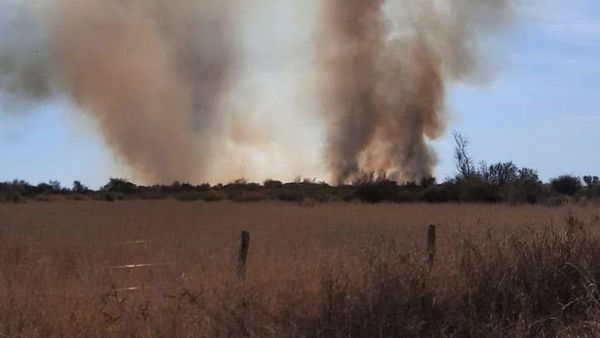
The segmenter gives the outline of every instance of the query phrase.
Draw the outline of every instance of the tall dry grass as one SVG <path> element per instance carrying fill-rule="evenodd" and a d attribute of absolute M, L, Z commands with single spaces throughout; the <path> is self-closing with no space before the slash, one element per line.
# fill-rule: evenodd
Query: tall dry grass
<path fill-rule="evenodd" d="M 0 206 L 0 337 L 452 337 L 499 337 L 598 336 L 600 301 L 596 282 L 600 277 L 600 207 L 593 205 L 560 207 L 484 205 L 370 205 L 347 203 L 304 205 L 272 203 L 241 204 L 229 203 L 195 203 L 130 201 L 113 203 L 89 202 L 32 203 Z M 249 230 L 252 235 L 246 282 L 239 282 L 236 273 L 236 257 L 240 229 Z M 438 236 L 434 268 L 427 265 L 426 244 L 427 224 L 437 224 Z M 137 268 L 113 268 L 132 263 L 152 263 L 157 265 Z"/>

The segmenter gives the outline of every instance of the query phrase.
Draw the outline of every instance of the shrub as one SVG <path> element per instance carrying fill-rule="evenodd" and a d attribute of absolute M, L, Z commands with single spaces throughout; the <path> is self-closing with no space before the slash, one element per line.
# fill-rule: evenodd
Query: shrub
<path fill-rule="evenodd" d="M 356 190 L 356 196 L 359 200 L 370 203 L 377 203 L 387 201 L 392 202 L 396 202 L 400 199 L 398 184 L 397 186 L 396 182 L 385 180 L 373 182 L 368 182 L 358 183 L 358 186 Z"/>
<path fill-rule="evenodd" d="M 600 178 L 597 176 L 584 176 L 583 179 L 588 188 L 592 188 L 592 187 L 600 185 Z"/>
<path fill-rule="evenodd" d="M 568 175 L 564 175 L 551 180 L 550 184 L 553 191 L 560 194 L 565 195 L 572 196 L 576 194 L 580 191 L 582 187 L 581 180 L 579 177 Z"/>
<path fill-rule="evenodd" d="M 421 192 L 420 200 L 425 202 L 432 203 L 444 203 L 452 201 L 453 199 L 452 195 L 447 185 L 443 184 L 444 185 L 433 185 L 428 187 Z"/>
<path fill-rule="evenodd" d="M 292 202 L 301 202 L 305 199 L 304 195 L 300 192 L 289 189 L 285 189 L 280 191 L 279 191 L 277 195 L 277 199 L 281 201 Z"/>
<path fill-rule="evenodd" d="M 25 202 L 25 198 L 17 191 L 13 189 L 5 188 L 1 189 L 0 190 L 0 202 L 5 203 L 18 203 Z"/>
<path fill-rule="evenodd" d="M 500 201 L 499 190 L 497 185 L 491 184 L 478 177 L 473 177 L 465 179 L 460 179 L 455 181 L 456 189 L 458 195 L 458 199 L 463 202 L 477 202 L 494 203 Z"/>
<path fill-rule="evenodd" d="M 115 178 L 111 178 L 107 184 L 100 189 L 101 191 L 110 193 L 129 194 L 133 193 L 137 188 L 135 184 L 128 181 L 129 180 Z"/>
<path fill-rule="evenodd" d="M 276 180 L 272 180 L 268 179 L 270 180 L 266 180 L 263 184 L 264 187 L 268 189 L 279 189 L 283 187 L 283 183 L 280 181 Z"/>
<path fill-rule="evenodd" d="M 73 182 L 72 192 L 76 194 L 84 194 L 90 191 L 90 189 L 84 185 L 79 181 L 78 182 L 77 180 Z"/>
<path fill-rule="evenodd" d="M 518 180 L 514 183 L 505 187 L 501 187 L 500 192 L 502 200 L 511 203 L 526 203 L 533 204 L 542 202 L 548 198 L 550 193 L 541 182 L 537 181 Z"/>
<path fill-rule="evenodd" d="M 518 179 L 519 169 L 514 163 L 510 162 L 504 163 L 499 163 L 491 165 L 487 168 L 483 168 L 480 173 L 483 179 L 487 182 L 494 185 L 503 186 L 515 183 Z"/>
<path fill-rule="evenodd" d="M 211 191 L 203 195 L 202 199 L 207 202 L 217 202 L 223 200 L 223 195 L 218 193 Z"/>

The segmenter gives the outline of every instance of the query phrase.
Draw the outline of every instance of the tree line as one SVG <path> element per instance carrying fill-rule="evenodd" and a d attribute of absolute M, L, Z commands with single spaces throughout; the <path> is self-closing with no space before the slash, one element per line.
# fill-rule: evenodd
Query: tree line
<path fill-rule="evenodd" d="M 66 199 L 83 200 L 90 199 L 108 201 L 132 199 L 165 199 L 170 198 L 182 201 L 214 201 L 229 200 L 239 202 L 254 202 L 266 200 L 275 200 L 291 202 L 312 201 L 316 202 L 339 201 L 359 201 L 371 203 L 388 202 L 422 202 L 435 203 L 458 202 L 534 204 L 559 204 L 567 201 L 600 199 L 600 180 L 598 176 L 590 175 L 580 177 L 572 175 L 562 175 L 545 182 L 540 179 L 536 170 L 518 166 L 512 162 L 502 162 L 490 164 L 480 162 L 477 166 L 468 152 L 468 143 L 465 137 L 460 134 L 454 134 L 455 148 L 456 174 L 440 183 L 433 177 L 423 179 L 419 182 L 396 182 L 375 173 L 368 174 L 348 184 L 334 186 L 317 180 L 297 178 L 292 182 L 284 182 L 276 180 L 267 180 L 262 183 L 255 183 L 240 179 L 230 183 L 213 185 L 206 184 L 194 185 L 179 181 L 168 185 L 139 185 L 122 178 L 112 178 L 103 186 L 98 189 L 90 189 L 79 181 L 74 181 L 71 187 L 64 187 L 56 181 L 34 185 L 22 180 L 0 183 L 0 202 L 21 202 L 29 200 L 51 200 L 62 197 Z"/>

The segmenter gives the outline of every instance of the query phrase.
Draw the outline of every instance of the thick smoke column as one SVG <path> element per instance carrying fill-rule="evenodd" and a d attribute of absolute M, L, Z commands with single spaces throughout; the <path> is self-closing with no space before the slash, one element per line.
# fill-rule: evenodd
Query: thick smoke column
<path fill-rule="evenodd" d="M 65 93 L 97 122 L 106 141 L 134 171 L 136 178 L 149 182 L 195 181 L 208 179 L 207 172 L 215 147 L 225 136 L 220 103 L 228 91 L 239 53 L 234 35 L 235 20 L 231 17 L 233 0 L 54 0 L 8 1 L 0 0 L 0 8 L 7 12 L 0 14 L 0 29 L 4 30 L 0 44 L 0 89 L 3 101 L 9 100 L 12 108 L 20 104 L 51 97 L 55 93 Z"/>
<path fill-rule="evenodd" d="M 233 0 L 0 0 L 0 101 L 13 108 L 37 99 L 65 95 L 96 121 L 105 140 L 122 160 L 133 169 L 135 178 L 148 182 L 226 180 L 254 174 L 254 179 L 264 179 L 265 174 L 285 176 L 300 173 L 304 156 L 311 156 L 319 125 L 301 114 L 312 111 L 312 88 L 322 90 L 323 118 L 327 125 L 325 161 L 335 182 L 346 182 L 370 173 L 400 181 L 419 180 L 430 175 L 436 159 L 427 142 L 444 134 L 445 93 L 450 82 L 468 80 L 478 69 L 477 39 L 507 19 L 509 11 L 508 0 L 317 0 L 305 2 L 271 0 L 244 2 Z M 312 78 L 312 52 L 302 44 L 311 39 L 295 32 L 295 16 L 313 17 L 313 11 L 288 10 L 292 7 L 321 9 L 317 50 L 318 86 Z M 302 120 L 314 133 L 298 132 Z M 271 12 L 269 6 L 276 5 L 281 10 Z M 322 175 L 318 162 L 314 174 Z M 287 19 L 280 15 L 289 11 Z"/>
<path fill-rule="evenodd" d="M 339 180 L 343 181 L 359 171 L 358 155 L 365 150 L 373 136 L 376 123 L 376 89 L 379 78 L 378 69 L 379 58 L 383 46 L 384 28 L 381 18 L 383 0 L 366 1 L 362 0 L 333 0 L 324 2 L 327 17 L 322 20 L 329 25 L 324 26 L 325 37 L 318 49 L 323 52 L 323 74 L 326 94 L 325 101 L 328 121 L 331 127 L 328 134 L 327 157 L 330 168 Z"/>
<path fill-rule="evenodd" d="M 336 182 L 342 183 L 370 173 L 400 181 L 418 181 L 432 174 L 435 157 L 426 141 L 442 136 L 445 126 L 443 113 L 445 93 L 448 82 L 463 80 L 478 69 L 476 43 L 477 35 L 496 26 L 508 17 L 509 8 L 507 0 L 467 0 L 445 1 L 423 0 L 399 0 L 386 3 L 382 0 L 324 0 L 322 33 L 318 46 L 324 96 L 324 112 L 328 125 L 328 140 L 326 156 L 331 174 Z"/>
<path fill-rule="evenodd" d="M 77 103 L 93 114 L 99 122 L 107 141 L 132 167 L 140 177 L 148 181 L 171 182 L 175 180 L 194 180 L 202 178 L 204 161 L 209 148 L 204 133 L 218 123 L 218 103 L 229 77 L 234 53 L 228 31 L 232 25 L 227 19 L 227 1 L 161 0 L 56 0 L 53 16 L 55 58 L 58 62 L 60 78 Z"/>

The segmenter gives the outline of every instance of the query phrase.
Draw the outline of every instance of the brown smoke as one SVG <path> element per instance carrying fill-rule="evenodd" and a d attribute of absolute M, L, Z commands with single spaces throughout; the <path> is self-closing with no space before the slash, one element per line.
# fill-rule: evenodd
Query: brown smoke
<path fill-rule="evenodd" d="M 295 133 L 303 116 L 274 119 L 275 114 L 287 109 L 293 113 L 312 110 L 312 105 L 295 103 L 293 93 L 303 91 L 303 85 L 321 89 L 324 118 L 328 128 L 325 159 L 334 182 L 346 182 L 370 173 L 400 181 L 417 181 L 431 174 L 436 161 L 428 142 L 443 135 L 445 127 L 445 94 L 451 81 L 466 81 L 479 69 L 478 38 L 507 19 L 510 0 L 316 0 L 322 11 L 317 50 L 320 86 L 314 86 L 310 72 L 303 59 L 304 70 L 298 70 L 283 52 L 273 52 L 270 48 L 286 49 L 282 40 L 298 38 L 297 34 L 265 34 L 280 28 L 285 21 L 263 15 L 258 23 L 250 19 L 258 13 L 256 1 L 247 3 L 236 0 L 29 0 L 0 3 L 0 95 L 8 94 L 27 101 L 65 93 L 97 122 L 106 141 L 133 170 L 136 178 L 148 182 L 224 180 L 247 174 L 264 175 L 297 174 L 302 150 L 312 149 L 309 139 L 314 133 Z M 311 52 L 287 47 L 298 60 Z M 265 0 L 261 6 L 274 5 L 279 0 Z M 252 40 L 243 45 L 235 36 Z M 281 90 L 289 82 L 296 90 Z M 282 149 L 289 144 L 306 149 Z"/>
<path fill-rule="evenodd" d="M 418 181 L 431 175 L 436 159 L 427 141 L 440 137 L 445 130 L 444 107 L 445 92 L 450 81 L 463 80 L 478 69 L 476 39 L 480 33 L 497 26 L 508 17 L 509 7 L 508 0 L 460 0 L 439 2 L 432 0 L 325 0 L 323 10 L 324 16 L 321 36 L 318 46 L 324 96 L 324 113 L 328 123 L 328 140 L 326 154 L 330 172 L 334 180 L 340 183 L 355 179 L 362 175 L 370 173 L 400 181 Z M 395 11 L 400 11 L 401 17 L 397 18 Z M 386 17 L 386 12 L 392 12 L 391 17 Z"/>
<path fill-rule="evenodd" d="M 208 151 L 206 133 L 218 123 L 218 102 L 229 78 L 233 55 L 228 29 L 232 24 L 226 20 L 226 1 L 161 0 L 57 0 L 54 15 L 54 48 L 61 78 L 78 104 L 87 109 L 98 120 L 107 141 L 128 163 L 143 180 L 154 182 L 169 182 L 175 180 L 196 180 L 202 178 L 204 162 Z"/>

